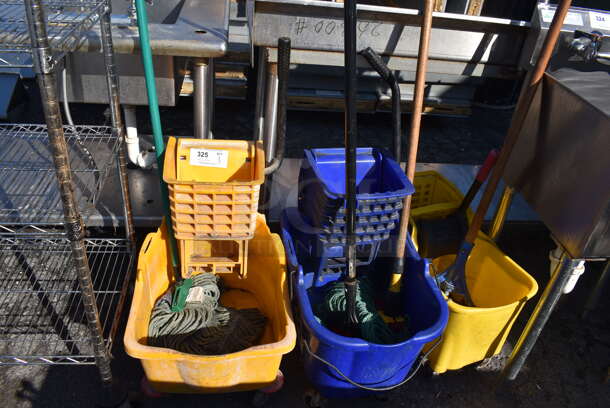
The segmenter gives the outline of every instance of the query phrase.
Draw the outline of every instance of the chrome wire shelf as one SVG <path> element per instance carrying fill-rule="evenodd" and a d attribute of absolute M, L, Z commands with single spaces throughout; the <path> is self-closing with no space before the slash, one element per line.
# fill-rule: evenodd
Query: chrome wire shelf
<path fill-rule="evenodd" d="M 0 224 L 9 225 L 35 224 L 40 225 L 60 225 L 63 221 L 63 209 L 51 153 L 51 148 L 45 125 L 0 125 L 0 202 Z M 84 220 L 95 211 L 95 205 L 115 159 L 118 146 L 118 138 L 112 134 L 112 128 L 103 126 L 64 126 L 64 132 L 70 160 L 75 197 Z"/>
<path fill-rule="evenodd" d="M 68 239 L 49 239 L 43 238 L 29 239 L 0 237 L 0 365 L 53 364 L 95 364 L 95 358 L 76 272 L 72 264 L 72 252 Z M 86 243 L 91 274 L 105 346 L 110 349 L 117 326 L 133 261 L 127 241 L 123 239 L 89 239 Z"/>
<path fill-rule="evenodd" d="M 108 9 L 106 0 L 41 0 L 45 11 L 47 32 L 50 46 L 54 53 L 54 61 L 58 61 L 68 52 L 74 51 L 80 44 L 84 36 Z M 0 67 L 13 67 L 17 68 L 32 67 L 31 44 L 27 21 L 25 15 L 25 6 L 23 0 L 0 0 Z"/>

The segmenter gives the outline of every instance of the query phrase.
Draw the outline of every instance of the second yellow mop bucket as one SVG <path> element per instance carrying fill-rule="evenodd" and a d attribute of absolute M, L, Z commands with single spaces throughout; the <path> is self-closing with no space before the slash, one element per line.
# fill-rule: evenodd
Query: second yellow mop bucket
<path fill-rule="evenodd" d="M 275 382 L 282 356 L 294 348 L 296 337 L 295 327 L 291 315 L 286 281 L 285 258 L 283 246 L 278 234 L 271 234 L 263 216 L 258 214 L 254 238 L 249 242 L 247 255 L 250 259 L 247 276 L 241 277 L 236 273 L 222 275 L 223 283 L 228 289 L 221 297 L 221 304 L 239 309 L 246 308 L 258 308 L 267 318 L 267 324 L 259 344 L 232 354 L 205 356 L 189 354 L 166 348 L 152 347 L 147 344 L 148 328 L 152 308 L 159 297 L 163 295 L 172 284 L 174 279 L 170 268 L 167 246 L 167 231 L 163 227 L 156 232 L 148 235 L 140 251 L 133 299 L 124 338 L 125 349 L 130 356 L 140 359 L 147 379 L 155 391 L 173 393 L 206 393 L 240 391 L 261 389 Z"/>
<path fill-rule="evenodd" d="M 429 362 L 434 372 L 439 373 L 460 368 L 492 356 L 500 352 L 513 325 L 526 302 L 536 294 L 538 286 L 535 280 L 524 270 L 504 253 L 484 233 L 480 233 L 466 265 L 466 279 L 473 301 L 477 307 L 466 307 L 448 299 L 449 319 L 441 342 L 429 356 Z M 413 241 L 417 248 L 417 230 L 413 221 L 422 218 L 444 217 L 459 207 L 463 197 L 458 188 L 440 174 L 434 171 L 416 172 L 414 182 L 416 193 L 413 198 L 413 207 L 411 221 L 413 227 L 411 231 Z M 432 267 L 436 274 L 443 271 L 455 260 L 455 255 L 448 255 L 432 260 Z M 473 216 L 469 209 L 468 218 Z"/>
<path fill-rule="evenodd" d="M 435 349 L 429 357 L 430 364 L 434 372 L 441 373 L 453 369 L 457 369 L 492 356 L 500 352 L 515 321 L 527 301 L 535 295 L 538 289 L 535 279 L 501 251 L 488 237 L 480 233 L 466 265 L 466 280 L 475 307 L 463 306 L 448 299 L 449 319 L 441 344 Z M 448 255 L 433 260 L 432 264 L 437 272 L 445 270 L 455 260 L 455 255 Z"/>

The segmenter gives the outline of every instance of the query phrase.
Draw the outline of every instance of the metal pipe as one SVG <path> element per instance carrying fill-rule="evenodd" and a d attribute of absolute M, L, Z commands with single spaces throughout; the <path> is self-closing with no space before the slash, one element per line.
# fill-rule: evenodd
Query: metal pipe
<path fill-rule="evenodd" d="M 264 47 L 258 47 L 257 64 L 256 63 L 257 71 L 257 82 L 255 106 L 255 115 L 254 138 L 255 141 L 263 141 L 264 112 L 263 109 L 265 98 L 265 86 L 266 72 L 268 57 L 268 50 Z"/>
<path fill-rule="evenodd" d="M 267 165 L 271 162 L 275 154 L 275 149 L 277 130 L 277 117 L 278 95 L 278 88 L 277 63 L 269 63 L 267 69 L 267 73 L 265 97 L 265 105 L 263 133 L 263 141 Z"/>
<path fill-rule="evenodd" d="M 495 242 L 497 242 L 502 231 L 509 211 L 514 197 L 515 189 L 509 186 L 505 186 L 503 191 L 491 224 L 489 231 L 489 237 Z"/>
<path fill-rule="evenodd" d="M 425 84 L 428 60 L 430 36 L 432 25 L 432 17 L 434 4 L 434 0 L 426 0 L 424 6 L 421 32 L 420 37 L 413 105 L 411 119 L 406 169 L 406 174 L 411 183 L 414 180 L 421 123 L 421 119 L 424 102 Z M 411 196 L 407 195 L 403 201 L 403 207 L 397 241 L 393 274 L 401 274 L 404 268 L 404 253 L 406 246 L 410 214 Z"/>
<path fill-rule="evenodd" d="M 214 82 L 214 64 L 212 58 L 200 58 L 193 61 L 193 79 L 194 87 L 193 91 L 194 123 L 194 137 L 202 139 L 212 139 L 212 134 L 213 106 L 214 104 L 213 92 Z"/>
<path fill-rule="evenodd" d="M 559 271 L 553 274 L 538 302 L 509 358 L 508 362 L 503 371 L 502 375 L 509 380 L 514 380 L 518 375 L 528 356 L 535 344 L 551 314 L 563 292 L 563 290 L 569 279 L 573 269 L 579 264 L 580 260 L 571 260 L 565 251 L 561 261 L 558 265 Z"/>
<path fill-rule="evenodd" d="M 527 85 L 523 90 L 517 103 L 516 109 L 513 115 L 512 121 L 496 164 L 494 168 L 465 238 L 465 242 L 473 245 L 481 226 L 510 156 L 523 127 L 527 113 L 550 60 L 562 28 L 564 20 L 571 4 L 571 0 L 562 0 L 557 9 L 541 50 L 538 60 Z"/>
<path fill-rule="evenodd" d="M 102 382 L 106 385 L 112 383 L 112 376 L 109 357 L 102 334 L 102 329 L 94 293 L 91 276 L 84 239 L 85 233 L 84 225 L 76 204 L 73 185 L 67 145 L 64 135 L 57 90 L 57 84 L 54 75 L 48 66 L 48 61 L 52 60 L 52 55 L 46 31 L 46 21 L 41 0 L 25 0 L 26 18 L 30 34 L 30 38 L 34 55 L 35 67 L 51 149 L 58 185 L 63 207 L 65 230 L 71 246 L 72 262 L 77 275 L 88 328 L 91 336 L 90 341 Z"/>
<path fill-rule="evenodd" d="M 387 66 L 380 57 L 371 47 L 368 47 L 360 52 L 360 53 L 375 70 L 391 89 L 392 105 L 393 144 L 394 157 L 399 163 L 401 158 L 402 139 L 401 118 L 401 96 L 399 84 L 394 74 Z"/>
<path fill-rule="evenodd" d="M 288 82 L 290 67 L 290 62 L 291 42 L 289 37 L 281 37 L 278 41 L 278 62 L 277 66 L 278 72 L 278 107 L 277 112 L 276 149 L 276 153 L 268 167 L 265 168 L 265 175 L 271 174 L 280 167 L 284 157 L 286 133 L 286 121 L 288 98 Z"/>

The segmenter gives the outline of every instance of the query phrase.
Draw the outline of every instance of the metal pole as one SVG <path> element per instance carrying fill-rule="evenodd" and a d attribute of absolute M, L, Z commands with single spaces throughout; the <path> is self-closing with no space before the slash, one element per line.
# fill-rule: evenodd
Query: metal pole
<path fill-rule="evenodd" d="M 263 47 L 258 47 L 257 65 L 256 63 L 257 71 L 257 86 L 256 91 L 255 112 L 254 141 L 263 141 L 263 132 L 264 120 L 263 109 L 265 98 L 265 84 L 268 55 L 267 48 Z"/>
<path fill-rule="evenodd" d="M 497 242 L 502 231 L 509 211 L 514 197 L 515 189 L 509 186 L 505 186 L 502 195 L 495 212 L 489 232 L 489 236 L 493 241 Z"/>
<path fill-rule="evenodd" d="M 212 138 L 212 129 L 214 98 L 214 64 L 212 58 L 205 59 L 202 58 L 193 60 L 193 72 L 194 90 L 193 94 L 194 102 L 194 135 L 196 138 L 207 139 Z"/>
<path fill-rule="evenodd" d="M 108 12 L 102 16 L 100 22 L 107 83 L 111 113 L 113 132 L 118 139 L 117 166 L 123 204 L 125 234 L 127 239 L 131 257 L 136 253 L 136 245 L 128 180 L 125 152 L 125 130 L 121 112 L 119 87 L 114 55 L 111 27 L 111 6 L 109 1 L 108 6 Z M 133 269 L 133 258 L 131 258 L 121 286 L 122 290 L 117 305 L 117 311 L 114 316 L 111 327 L 110 338 L 114 338 L 119 325 L 120 316 L 123 309 L 127 292 L 127 288 Z M 116 401 L 125 400 L 126 394 L 118 387 L 113 387 L 113 383 L 109 381 L 103 385 L 111 388 L 104 390 L 104 398 L 116 405 Z"/>
<path fill-rule="evenodd" d="M 263 140 L 266 160 L 267 164 L 271 162 L 275 154 L 275 149 L 277 130 L 277 118 L 278 96 L 278 86 L 277 63 L 269 63 L 267 69 L 267 75 L 265 97 L 265 104 Z"/>
<path fill-rule="evenodd" d="M 345 114 L 344 125 L 345 161 L 346 169 L 345 173 L 346 207 L 346 246 L 345 250 L 347 257 L 347 277 L 345 281 L 348 321 L 353 324 L 359 323 L 355 308 L 357 289 L 356 252 L 356 241 L 355 228 L 357 204 L 356 195 L 357 191 L 356 170 L 358 133 L 357 122 L 357 93 L 358 89 L 357 72 L 357 0 L 345 0 L 344 5 L 344 54 L 345 76 L 344 88 L 345 96 Z"/>
<path fill-rule="evenodd" d="M 564 251 L 561 261 L 558 265 L 559 271 L 555 272 L 552 276 L 540 298 L 521 335 L 513 351 L 503 372 L 503 376 L 509 380 L 514 380 L 519 373 L 542 331 L 563 292 L 563 290 L 573 270 L 578 264 L 580 260 L 571 259 Z"/>
<path fill-rule="evenodd" d="M 26 17 L 28 25 L 33 52 L 34 66 L 40 91 L 50 144 L 63 207 L 66 236 L 70 242 L 72 257 L 72 264 L 76 271 L 78 278 L 84 309 L 91 338 L 91 343 L 102 382 L 109 385 L 112 381 L 112 374 L 110 368 L 110 359 L 104 343 L 98 309 L 96 303 L 84 239 L 85 233 L 84 225 L 75 201 L 68 151 L 64 135 L 58 97 L 56 80 L 49 62 L 53 60 L 46 29 L 46 21 L 41 0 L 25 0 Z"/>
<path fill-rule="evenodd" d="M 121 192 L 124 208 L 123 208 L 125 220 L 124 224 L 126 237 L 130 244 L 131 250 L 135 252 L 136 246 L 130 197 L 128 182 L 126 158 L 125 157 L 125 130 L 121 112 L 119 87 L 114 54 L 111 30 L 111 23 L 110 19 L 111 9 L 101 17 L 101 23 L 102 43 L 105 63 L 107 83 L 110 103 L 113 131 L 119 140 L 118 161 L 118 169 Z"/>

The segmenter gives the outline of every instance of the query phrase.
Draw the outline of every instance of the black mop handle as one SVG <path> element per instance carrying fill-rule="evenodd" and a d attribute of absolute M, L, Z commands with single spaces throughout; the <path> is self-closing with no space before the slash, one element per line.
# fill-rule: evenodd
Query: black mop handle
<path fill-rule="evenodd" d="M 346 281 L 348 318 L 352 324 L 358 322 L 355 312 L 356 280 L 355 225 L 356 201 L 356 158 L 357 136 L 357 112 L 356 108 L 357 88 L 357 57 L 356 42 L 357 28 L 356 23 L 357 19 L 356 0 L 345 0 L 344 5 L 344 52 L 345 74 L 345 131 L 344 135 L 345 141 L 346 179 L 346 211 L 347 257 L 348 275 Z"/>

